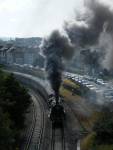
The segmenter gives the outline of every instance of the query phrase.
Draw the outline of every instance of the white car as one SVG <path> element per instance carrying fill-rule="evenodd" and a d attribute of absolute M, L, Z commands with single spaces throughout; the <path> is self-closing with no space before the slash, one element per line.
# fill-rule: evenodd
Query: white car
<path fill-rule="evenodd" d="M 87 81 L 82 82 L 83 85 L 89 85 L 91 84 Z"/>
<path fill-rule="evenodd" d="M 95 91 L 99 89 L 95 87 L 94 87 L 90 87 L 90 90 L 94 90 Z"/>
<path fill-rule="evenodd" d="M 88 84 L 87 83 L 86 87 L 90 88 L 94 87 L 94 85 Z"/>
<path fill-rule="evenodd" d="M 96 83 L 102 85 L 106 85 L 108 84 L 104 81 L 102 80 L 104 79 L 97 79 Z"/>

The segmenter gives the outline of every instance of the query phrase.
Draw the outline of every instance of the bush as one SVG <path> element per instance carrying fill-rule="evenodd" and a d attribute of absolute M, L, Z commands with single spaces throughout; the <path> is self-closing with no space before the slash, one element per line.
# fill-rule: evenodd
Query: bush
<path fill-rule="evenodd" d="M 28 94 L 26 89 L 17 82 L 13 75 L 14 74 L 5 74 L 4 72 L 0 71 L 0 149 L 3 150 L 13 150 L 19 143 L 18 138 L 19 140 L 20 128 L 21 130 L 24 126 L 25 115 L 28 108 L 30 104 L 30 95 Z"/>
<path fill-rule="evenodd" d="M 98 118 L 94 125 L 93 129 L 96 133 L 96 143 L 99 144 L 113 144 L 113 111 L 112 113 L 108 107 L 104 107 L 102 111 L 102 115 Z"/>
<path fill-rule="evenodd" d="M 94 148 L 94 143 L 96 135 L 96 133 L 94 132 L 90 133 L 92 134 L 86 135 L 88 136 L 84 138 L 81 145 L 81 149 L 84 150 L 91 150 L 92 148 L 93 146 Z"/>

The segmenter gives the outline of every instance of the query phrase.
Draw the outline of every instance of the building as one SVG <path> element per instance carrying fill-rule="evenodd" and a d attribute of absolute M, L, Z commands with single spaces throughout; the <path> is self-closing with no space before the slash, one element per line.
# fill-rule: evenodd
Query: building
<path fill-rule="evenodd" d="M 14 62 L 14 55 L 13 54 L 16 48 L 14 47 L 10 47 L 12 48 L 9 48 L 6 55 L 7 55 L 7 64 L 13 64 Z"/>
<path fill-rule="evenodd" d="M 39 51 L 39 47 L 35 46 L 37 47 L 33 46 L 35 47 L 28 47 L 16 46 L 9 44 L 7 46 L 7 44 L 3 46 L 0 46 L 0 63 L 3 64 L 13 64 L 15 63 L 21 65 L 25 64 L 32 65 L 36 65 L 34 66 L 39 65 L 40 67 L 40 60 L 42 64 L 42 60 L 39 53 L 40 49 Z"/>
<path fill-rule="evenodd" d="M 27 48 L 24 53 L 24 64 L 26 64 L 33 65 L 39 54 L 39 49 L 37 48 Z"/>
<path fill-rule="evenodd" d="M 38 52 L 39 52 L 37 48 L 31 48 L 21 47 L 17 46 L 19 47 L 10 47 L 12 48 L 8 49 L 7 54 L 7 63 L 10 64 L 14 63 L 22 65 L 25 64 L 33 65 L 38 56 Z"/>
<path fill-rule="evenodd" d="M 8 48 L 6 47 L 2 47 L 1 45 L 0 52 L 0 64 L 6 64 L 7 62 L 7 53 L 6 55 Z"/>

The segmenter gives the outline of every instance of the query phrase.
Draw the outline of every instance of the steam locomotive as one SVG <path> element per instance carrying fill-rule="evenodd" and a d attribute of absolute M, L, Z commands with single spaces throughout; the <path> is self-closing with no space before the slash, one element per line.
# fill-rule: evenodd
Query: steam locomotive
<path fill-rule="evenodd" d="M 63 125 L 65 118 L 65 112 L 64 107 L 60 104 L 59 99 L 58 102 L 57 100 L 55 104 L 51 106 L 50 113 L 50 119 L 52 122 L 52 126 L 55 127 L 63 127 Z"/>

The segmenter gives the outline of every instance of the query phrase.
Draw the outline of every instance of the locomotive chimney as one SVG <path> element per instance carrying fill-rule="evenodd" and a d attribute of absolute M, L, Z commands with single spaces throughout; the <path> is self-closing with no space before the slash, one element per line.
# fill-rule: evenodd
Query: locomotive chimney
<path fill-rule="evenodd" d="M 60 103 L 59 102 L 59 92 L 57 91 L 55 91 L 55 94 L 56 104 Z"/>

